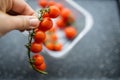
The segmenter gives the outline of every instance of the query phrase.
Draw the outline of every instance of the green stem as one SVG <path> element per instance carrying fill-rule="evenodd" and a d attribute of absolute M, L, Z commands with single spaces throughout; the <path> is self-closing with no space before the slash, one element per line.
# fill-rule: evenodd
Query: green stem
<path fill-rule="evenodd" d="M 28 50 L 27 53 L 28 55 L 28 59 L 30 64 L 34 70 L 38 72 L 43 74 L 47 74 L 47 72 L 39 70 L 33 65 L 33 61 L 32 61 L 30 53 L 31 53 L 30 49 L 32 41 L 34 34 L 34 29 L 31 31 L 29 31 L 28 41 L 29 41 L 27 45 L 26 46 Z M 49 8 L 46 8 L 41 10 L 37 13 L 42 15 L 38 15 L 38 18 L 41 22 L 43 18 L 41 17 L 43 16 L 45 12 L 49 12 Z"/>
<path fill-rule="evenodd" d="M 27 47 L 28 51 L 27 50 L 28 58 L 29 62 L 33 69 L 38 72 L 43 74 L 47 74 L 47 72 L 36 69 L 32 62 L 31 56 L 30 53 L 31 53 L 30 48 L 32 42 L 32 38 L 34 33 L 34 28 L 31 33 L 29 30 L 29 34 L 28 38 L 29 36 L 29 41 L 26 47 Z"/>
<path fill-rule="evenodd" d="M 42 15 L 38 16 L 38 18 L 41 22 L 43 20 L 42 16 L 47 12 L 49 12 L 50 9 L 48 8 L 50 7 L 39 10 L 38 14 L 40 14 Z"/>

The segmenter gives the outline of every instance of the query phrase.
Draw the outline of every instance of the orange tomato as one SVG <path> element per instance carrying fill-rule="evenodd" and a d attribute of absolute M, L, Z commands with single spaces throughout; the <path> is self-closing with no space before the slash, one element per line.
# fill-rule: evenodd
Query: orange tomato
<path fill-rule="evenodd" d="M 70 9 L 66 8 L 63 8 L 61 12 L 61 16 L 65 21 L 71 14 L 71 13 Z"/>
<path fill-rule="evenodd" d="M 31 43 L 31 45 L 30 50 L 34 53 L 39 53 L 42 49 L 42 44 L 41 44 L 35 42 Z"/>
<path fill-rule="evenodd" d="M 54 1 L 49 1 L 48 4 L 48 6 L 52 6 L 56 4 L 56 2 Z"/>
<path fill-rule="evenodd" d="M 34 38 L 35 42 L 40 43 L 44 41 L 46 37 L 45 32 L 44 32 L 40 30 L 36 31 L 38 32 L 35 32 Z"/>
<path fill-rule="evenodd" d="M 38 3 L 38 5 L 44 8 L 48 5 L 48 2 L 45 0 L 39 0 Z"/>
<path fill-rule="evenodd" d="M 58 37 L 56 33 L 52 33 L 51 36 L 51 40 L 54 42 L 58 40 Z"/>
<path fill-rule="evenodd" d="M 59 16 L 60 15 L 60 11 L 58 7 L 54 6 L 50 6 L 49 9 L 49 15 L 51 18 L 55 18 Z"/>
<path fill-rule="evenodd" d="M 63 29 L 65 27 L 65 23 L 63 19 L 62 18 L 58 18 L 60 19 L 57 19 L 56 24 L 58 28 Z"/>
<path fill-rule="evenodd" d="M 49 16 L 48 12 L 45 12 L 42 17 L 45 18 L 45 17 L 49 17 Z"/>
<path fill-rule="evenodd" d="M 54 5 L 58 7 L 60 11 L 63 9 L 63 5 L 61 3 L 57 3 Z"/>
<path fill-rule="evenodd" d="M 54 44 L 54 50 L 57 51 L 61 51 L 62 49 L 62 43 L 58 43 L 58 42 Z"/>
<path fill-rule="evenodd" d="M 56 27 L 54 26 L 48 31 L 51 32 L 55 32 L 56 31 Z"/>
<path fill-rule="evenodd" d="M 65 20 L 67 21 L 65 21 L 67 26 L 72 25 L 75 21 L 75 19 L 73 15 L 71 15 Z"/>
<path fill-rule="evenodd" d="M 44 64 L 44 57 L 42 55 L 38 54 L 34 55 L 33 54 L 32 61 L 33 59 L 33 64 L 36 66 L 38 66 L 42 64 L 43 62 Z"/>
<path fill-rule="evenodd" d="M 46 70 L 46 66 L 45 62 L 40 65 L 35 67 L 39 70 L 44 71 Z"/>
<path fill-rule="evenodd" d="M 53 50 L 54 46 L 52 42 L 46 42 L 45 45 L 46 48 L 50 50 Z"/>
<path fill-rule="evenodd" d="M 52 29 L 53 24 L 52 20 L 48 17 L 47 17 L 43 18 L 43 19 L 40 23 L 38 28 L 43 31 L 46 31 L 50 29 L 51 27 Z"/>
<path fill-rule="evenodd" d="M 46 39 L 43 41 L 46 42 L 50 41 L 51 37 L 50 35 L 52 34 L 47 32 L 46 35 Z"/>
<path fill-rule="evenodd" d="M 70 26 L 68 28 L 67 26 L 64 30 L 64 32 L 66 36 L 68 39 L 72 39 L 75 38 L 76 34 L 77 36 L 77 31 L 74 27 Z"/>

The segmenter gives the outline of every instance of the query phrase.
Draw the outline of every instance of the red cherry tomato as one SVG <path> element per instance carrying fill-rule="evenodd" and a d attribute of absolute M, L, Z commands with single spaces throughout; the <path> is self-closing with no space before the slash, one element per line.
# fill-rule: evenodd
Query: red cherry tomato
<path fill-rule="evenodd" d="M 47 64 L 43 63 L 40 65 L 35 67 L 39 70 L 44 71 L 46 70 L 46 65 Z"/>
<path fill-rule="evenodd" d="M 65 34 L 68 39 L 72 39 L 75 38 L 76 34 L 77 36 L 77 31 L 74 27 L 70 26 L 68 28 L 67 26 L 64 30 Z"/>
<path fill-rule="evenodd" d="M 53 24 L 52 20 L 48 17 L 47 17 L 43 18 L 43 19 L 40 23 L 38 28 L 43 31 L 46 31 L 52 28 Z"/>
<path fill-rule="evenodd" d="M 67 26 L 68 26 L 72 25 L 75 21 L 75 17 L 72 15 L 70 15 L 65 21 Z"/>
<path fill-rule="evenodd" d="M 49 36 L 51 36 L 51 41 L 55 42 L 56 41 L 58 40 L 58 37 L 56 33 L 53 33 Z"/>
<path fill-rule="evenodd" d="M 46 12 L 43 14 L 43 18 L 48 17 L 49 17 L 49 16 L 48 12 Z"/>
<path fill-rule="evenodd" d="M 56 2 L 54 1 L 49 1 L 48 4 L 48 6 L 52 6 L 56 4 Z"/>
<path fill-rule="evenodd" d="M 33 60 L 33 64 L 36 66 L 38 66 L 42 64 L 43 62 L 44 64 L 44 57 L 42 55 L 38 54 L 36 56 L 35 54 L 32 58 Z"/>
<path fill-rule="evenodd" d="M 48 31 L 51 32 L 55 32 L 57 28 L 54 26 Z"/>
<path fill-rule="evenodd" d="M 58 42 L 54 44 L 54 50 L 57 51 L 61 51 L 62 49 L 62 43 L 58 43 Z"/>
<path fill-rule="evenodd" d="M 55 45 L 51 42 L 46 42 L 45 45 L 47 49 L 52 50 L 53 50 L 54 46 Z"/>
<path fill-rule="evenodd" d="M 58 7 L 54 6 L 50 6 L 49 8 L 50 10 L 49 11 L 49 15 L 51 18 L 55 18 L 59 16 L 60 15 L 60 11 Z"/>
<path fill-rule="evenodd" d="M 31 45 L 30 50 L 34 53 L 39 53 L 42 49 L 42 44 L 41 44 L 35 42 L 31 43 Z"/>
<path fill-rule="evenodd" d="M 65 27 L 65 23 L 63 19 L 61 18 L 59 18 L 56 22 L 57 27 L 61 29 L 63 29 Z"/>
<path fill-rule="evenodd" d="M 48 5 L 48 2 L 45 0 L 39 0 L 38 3 L 38 5 L 44 8 Z"/>
<path fill-rule="evenodd" d="M 61 15 L 64 20 L 66 20 L 71 14 L 71 13 L 70 9 L 66 8 L 63 8 L 61 12 Z"/>
<path fill-rule="evenodd" d="M 46 37 L 45 32 L 44 32 L 40 30 L 36 31 L 38 32 L 35 32 L 34 38 L 35 42 L 40 43 L 44 41 Z"/>
<path fill-rule="evenodd" d="M 61 3 L 57 3 L 54 5 L 58 7 L 60 11 L 63 9 L 63 5 Z"/>

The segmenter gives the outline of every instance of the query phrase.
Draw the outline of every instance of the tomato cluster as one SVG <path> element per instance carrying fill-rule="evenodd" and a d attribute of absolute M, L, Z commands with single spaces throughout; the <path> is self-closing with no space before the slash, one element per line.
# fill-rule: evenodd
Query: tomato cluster
<path fill-rule="evenodd" d="M 73 24 L 75 23 L 75 19 L 73 15 L 71 10 L 68 8 L 62 8 L 61 13 L 59 17 L 56 22 L 57 27 L 62 30 L 63 30 L 67 39 L 71 40 L 75 38 L 77 34 L 77 30 L 74 26 Z"/>
<path fill-rule="evenodd" d="M 62 43 L 58 42 L 58 37 L 56 33 L 56 27 L 51 28 L 48 32 L 47 30 L 46 36 L 47 34 L 46 39 L 44 42 L 45 47 L 46 45 L 46 48 L 50 49 L 48 50 L 58 51 L 62 50 Z"/>
<path fill-rule="evenodd" d="M 44 62 L 44 57 L 43 56 L 39 54 L 35 54 L 35 56 L 34 54 L 32 58 L 33 62 L 33 63 L 36 69 L 43 71 L 45 71 L 46 67 L 45 60 Z"/>
<path fill-rule="evenodd" d="M 47 31 L 46 35 L 46 39 L 44 40 L 44 44 L 49 50 L 58 51 L 62 50 L 62 45 L 63 47 L 62 43 L 58 42 L 58 37 L 56 33 L 56 29 L 59 29 L 63 31 L 67 39 L 72 40 L 76 37 L 77 33 L 77 31 L 75 27 L 72 25 L 75 23 L 75 19 L 73 15 L 71 10 L 68 8 L 64 6 L 63 5 L 63 4 L 56 2 L 53 0 L 38 0 L 38 5 L 43 8 L 51 6 L 56 6 L 53 8 L 54 7 L 50 7 L 53 9 L 49 11 L 51 12 L 49 12 L 43 15 L 48 17 L 49 16 L 53 18 L 59 15 L 60 16 L 56 18 L 58 19 L 56 19 L 54 25 L 55 23 L 55 26 Z M 57 9 L 55 8 L 58 8 L 60 12 L 56 11 Z M 51 13 L 55 13 L 56 15 L 51 14 Z M 50 23 L 46 23 L 46 25 L 48 24 Z"/>
<path fill-rule="evenodd" d="M 53 5 L 49 5 L 51 6 L 45 8 L 45 4 L 45 0 L 43 0 L 42 3 L 39 3 L 43 5 L 41 6 L 44 6 L 44 8 L 43 8 L 37 13 L 40 14 L 38 17 L 40 21 L 38 28 L 34 29 L 30 31 L 29 32 L 28 40 L 29 40 L 28 44 L 26 46 L 28 49 L 28 53 L 29 61 L 33 68 L 39 72 L 45 73 L 44 72 L 46 69 L 46 64 L 44 58 L 40 53 L 42 50 L 43 43 L 44 43 L 47 37 L 46 33 L 48 33 L 46 32 L 52 30 L 53 26 L 53 23 L 52 18 L 55 18 L 59 16 L 60 15 L 60 11 L 59 8 Z M 57 40 L 57 37 L 53 36 L 54 38 L 52 39 Z M 31 57 L 30 52 L 34 53 L 33 54 L 31 59 Z"/>
<path fill-rule="evenodd" d="M 50 1 L 46 0 L 36 0 L 38 1 L 38 5 L 43 8 L 40 10 L 39 10 L 38 14 L 38 18 L 40 21 L 38 28 L 34 29 L 33 28 L 30 32 L 29 30 L 28 42 L 26 46 L 28 50 L 28 55 L 29 61 L 32 67 L 37 71 L 41 73 L 46 74 L 45 69 L 46 71 L 46 65 L 44 57 L 39 53 L 42 51 L 42 48 L 44 44 L 49 50 L 58 51 L 62 50 L 63 45 L 58 40 L 58 35 L 56 33 L 57 29 L 62 30 L 64 32 L 67 39 L 71 40 L 75 38 L 77 34 L 77 30 L 76 29 L 73 25 L 75 21 L 75 19 L 73 15 L 71 10 L 70 9 L 65 7 L 60 3 L 58 3 L 53 0 Z M 32 51 L 33 55 L 31 57 L 31 53 Z M 55 18 L 57 19 L 54 19 Z"/>
<path fill-rule="evenodd" d="M 55 34 L 56 30 L 55 27 L 50 28 L 49 26 L 52 24 L 49 22 L 45 23 L 44 21 L 43 23 L 44 25 L 48 25 L 47 28 L 43 29 L 45 28 L 40 26 L 39 30 L 40 29 L 44 31 L 46 31 L 45 29 L 47 29 L 46 36 L 46 39 L 44 40 L 44 44 L 46 47 L 47 48 L 50 50 L 58 51 L 62 50 L 62 43 L 58 42 L 58 37 L 56 33 Z M 62 9 L 62 5 L 58 3 L 57 3 L 53 0 L 50 1 L 50 0 L 49 1 L 45 0 L 38 0 L 38 5 L 43 8 L 50 7 L 49 10 L 50 8 L 49 12 L 44 14 L 43 17 L 47 17 L 48 19 L 48 17 L 55 18 L 59 16 L 60 14 L 60 10 Z M 59 8 L 59 12 L 58 10 Z"/>

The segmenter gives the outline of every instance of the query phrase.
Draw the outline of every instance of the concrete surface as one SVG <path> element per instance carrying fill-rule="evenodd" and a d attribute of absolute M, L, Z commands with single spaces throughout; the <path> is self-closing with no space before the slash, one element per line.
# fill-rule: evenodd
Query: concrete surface
<path fill-rule="evenodd" d="M 1 38 L 0 39 L 0 80 L 119 80 L 120 78 L 120 22 L 118 12 L 117 4 L 115 0 L 75 0 L 76 2 L 82 6 L 91 13 L 93 17 L 95 22 L 92 29 L 90 31 L 70 52 L 65 58 L 61 59 L 54 59 L 43 54 L 45 58 L 47 65 L 47 70 L 49 74 L 47 75 L 41 75 L 36 72 L 30 68 L 27 59 L 26 49 L 25 49 L 24 45 L 27 41 L 27 39 L 24 35 L 17 31 L 13 31 Z"/>

